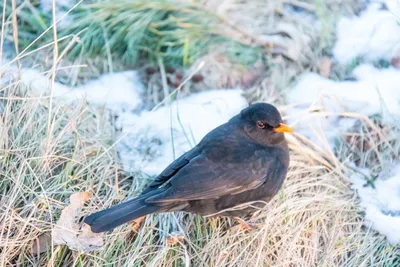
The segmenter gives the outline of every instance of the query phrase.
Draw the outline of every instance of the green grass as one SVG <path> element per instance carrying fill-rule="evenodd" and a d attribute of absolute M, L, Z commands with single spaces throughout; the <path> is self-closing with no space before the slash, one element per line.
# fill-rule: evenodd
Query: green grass
<path fill-rule="evenodd" d="M 49 27 L 49 23 L 51 19 L 51 14 L 47 14 L 43 12 L 38 8 L 39 4 L 39 1 L 16 1 L 20 3 L 15 7 L 15 12 L 17 16 L 18 24 L 17 23 L 18 31 L 18 41 L 20 50 L 30 45 L 32 41 L 36 38 Z M 2 11 L 5 7 L 5 13 L 0 15 L 2 21 L 4 17 L 5 24 L 11 27 L 6 27 L 6 31 L 4 34 L 5 39 L 10 42 L 14 41 L 13 32 L 14 32 L 12 18 L 13 20 L 13 7 L 11 3 L 13 1 L 0 1 L 0 7 Z M 6 4 L 4 7 L 4 2 Z"/>
<path fill-rule="evenodd" d="M 101 56 L 121 60 L 128 65 L 136 65 L 140 56 L 150 62 L 154 62 L 160 57 L 171 66 L 189 66 L 200 56 L 207 52 L 210 45 L 214 45 L 233 42 L 221 34 L 222 21 L 216 14 L 195 4 L 184 3 L 183 1 L 171 1 L 159 0 L 153 1 L 129 0 L 106 0 L 91 4 L 83 5 L 74 12 L 72 16 L 73 23 L 61 32 L 66 35 L 81 33 L 80 36 L 82 40 L 80 44 L 75 46 L 69 54 L 74 57 L 82 53 L 89 56 Z M 243 50 L 253 51 L 253 48 L 236 45 Z M 249 61 L 247 57 L 241 61 Z"/>
<path fill-rule="evenodd" d="M 155 0 L 150 2 L 141 0 L 103 0 L 90 3 L 82 4 L 70 12 L 71 23 L 64 27 L 59 26 L 59 38 L 70 37 L 60 42 L 61 47 L 70 49 L 68 57 L 73 60 L 80 57 L 101 58 L 107 59 L 112 62 L 121 62 L 127 66 L 137 66 L 143 60 L 156 65 L 158 58 L 162 58 L 170 66 L 179 66 L 188 67 L 198 58 L 207 52 L 210 46 L 227 44 L 229 53 L 234 55 L 234 59 L 245 64 L 251 63 L 258 54 L 254 54 L 255 48 L 239 44 L 231 40 L 222 34 L 222 28 L 226 26 L 219 16 L 197 4 L 191 4 L 180 1 Z M 20 47 L 26 47 L 42 32 L 52 23 L 49 14 L 45 14 L 36 6 L 26 3 L 18 8 Z M 48 33 L 31 48 L 37 48 L 52 41 L 52 34 Z M 70 48 L 72 36 L 78 36 L 81 41 L 75 42 Z M 10 16 L 12 8 L 10 4 L 7 8 L 7 19 L 11 20 Z"/>

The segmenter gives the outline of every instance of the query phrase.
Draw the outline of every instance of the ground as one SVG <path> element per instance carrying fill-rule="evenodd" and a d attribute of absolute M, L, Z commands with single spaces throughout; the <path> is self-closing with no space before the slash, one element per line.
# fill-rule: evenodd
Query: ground
<path fill-rule="evenodd" d="M 297 266 L 400 266 L 400 171 L 399 167 L 400 61 L 400 4 L 396 1 L 319 1 L 252 1 L 128 0 L 95 0 L 86 2 L 41 0 L 37 1 L 3 1 L 2 6 L 0 121 L 0 266 Z M 105 234 L 95 235 L 81 222 L 85 215 L 135 196 L 171 161 L 195 145 L 210 130 L 226 121 L 249 104 L 263 100 L 276 105 L 296 132 L 287 136 L 291 151 L 291 162 L 288 176 L 280 193 L 251 219 L 252 230 L 244 232 L 229 218 L 206 218 L 184 213 L 150 215 L 139 228 L 130 223 Z"/>

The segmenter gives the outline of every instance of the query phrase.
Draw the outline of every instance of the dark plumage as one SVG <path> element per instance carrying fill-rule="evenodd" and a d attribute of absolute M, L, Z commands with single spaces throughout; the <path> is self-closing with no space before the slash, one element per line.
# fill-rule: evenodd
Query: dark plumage
<path fill-rule="evenodd" d="M 93 232 L 102 232 L 110 230 L 122 224 L 148 214 L 160 212 L 185 211 L 203 215 L 209 215 L 216 214 L 224 216 L 247 216 L 255 210 L 249 207 L 238 210 L 222 211 L 242 204 L 255 201 L 268 201 L 279 191 L 285 178 L 289 163 L 289 151 L 283 132 L 288 132 L 292 130 L 282 123 L 282 119 L 277 109 L 273 105 L 262 103 L 257 103 L 246 108 L 226 123 L 209 132 L 194 148 L 184 154 L 169 165 L 137 198 L 93 214 L 85 219 L 85 223 L 89 224 Z"/>

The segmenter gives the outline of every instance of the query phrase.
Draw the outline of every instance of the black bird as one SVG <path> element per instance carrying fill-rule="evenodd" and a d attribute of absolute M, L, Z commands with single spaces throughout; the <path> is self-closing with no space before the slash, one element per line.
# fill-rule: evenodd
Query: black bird
<path fill-rule="evenodd" d="M 277 194 L 285 179 L 289 163 L 289 153 L 288 146 L 283 133 L 293 131 L 289 127 L 282 123 L 281 115 L 273 105 L 262 103 L 256 103 L 244 109 L 226 123 L 209 132 L 194 148 L 184 154 L 173 162 L 136 198 L 112 207 L 90 215 L 83 221 L 91 226 L 92 231 L 97 233 L 111 230 L 127 222 L 137 219 L 149 214 L 162 212 L 185 211 L 201 215 L 212 215 L 237 217 L 250 216 L 255 210 L 254 206 L 236 210 L 226 210 L 242 204 L 257 201 L 268 201 Z"/>

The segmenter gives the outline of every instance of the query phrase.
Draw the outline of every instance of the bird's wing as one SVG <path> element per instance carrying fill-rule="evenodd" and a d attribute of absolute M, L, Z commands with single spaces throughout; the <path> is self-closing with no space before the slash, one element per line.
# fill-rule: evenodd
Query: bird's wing
<path fill-rule="evenodd" d="M 279 163 L 266 149 L 254 150 L 254 153 L 250 157 L 238 162 L 214 162 L 201 154 L 192 159 L 189 163 L 179 170 L 168 183 L 169 188 L 160 194 L 149 198 L 145 202 L 166 202 L 183 201 L 205 199 L 215 199 L 224 195 L 235 194 L 256 188 L 265 182 L 268 177 L 274 174 L 274 169 L 280 168 Z"/>
<path fill-rule="evenodd" d="M 155 179 L 141 194 L 143 195 L 159 187 L 168 181 L 175 174 L 183 167 L 189 163 L 191 159 L 195 157 L 198 153 L 197 146 L 189 151 L 180 156 L 179 158 L 174 161 L 162 172 L 158 175 Z"/>

